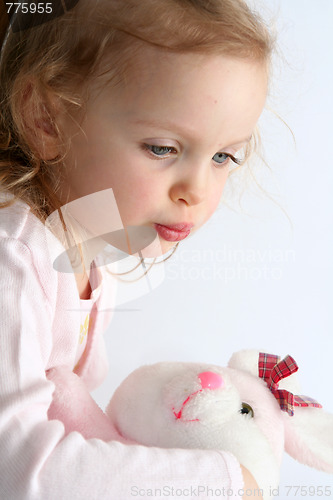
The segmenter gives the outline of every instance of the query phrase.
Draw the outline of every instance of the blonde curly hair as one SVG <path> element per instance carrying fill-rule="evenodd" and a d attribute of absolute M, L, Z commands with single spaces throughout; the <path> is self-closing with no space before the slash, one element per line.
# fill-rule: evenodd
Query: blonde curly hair
<path fill-rule="evenodd" d="M 67 114 L 77 120 L 84 116 L 84 107 L 89 94 L 89 84 L 102 73 L 111 76 L 108 80 L 113 85 L 120 84 L 140 58 L 140 50 L 143 44 L 151 44 L 163 51 L 207 53 L 216 53 L 269 63 L 273 45 L 273 39 L 263 21 L 241 0 L 80 0 L 75 7 L 56 18 L 32 27 L 14 32 L 8 26 L 8 18 L 2 3 L 0 14 L 0 45 L 3 44 L 0 65 L 0 191 L 10 192 L 15 198 L 3 202 L 0 207 L 8 206 L 17 198 L 25 201 L 40 220 L 45 221 L 49 214 L 61 207 L 59 195 L 59 176 L 64 159 L 70 148 L 70 139 L 66 138 L 57 119 L 57 111 L 54 107 L 54 96 L 62 103 Z M 28 92 L 31 112 L 39 116 L 42 112 L 58 136 L 61 154 L 51 159 L 45 159 L 37 146 L 37 132 L 28 127 L 22 110 Z"/>

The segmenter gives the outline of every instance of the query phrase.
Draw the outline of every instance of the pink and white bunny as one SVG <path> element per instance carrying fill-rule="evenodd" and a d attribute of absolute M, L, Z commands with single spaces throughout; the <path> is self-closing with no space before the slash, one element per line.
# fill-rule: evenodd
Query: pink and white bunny
<path fill-rule="evenodd" d="M 139 368 L 130 374 L 116 391 L 109 404 L 106 411 L 119 433 L 124 437 L 149 446 L 214 449 L 221 449 L 233 453 L 240 463 L 250 470 L 263 492 L 264 500 L 270 499 L 272 490 L 278 486 L 281 461 L 284 450 L 301 463 L 333 474 L 333 415 L 327 413 L 314 400 L 300 396 L 297 381 L 292 373 L 299 369 L 290 355 L 280 362 L 278 357 L 252 350 L 236 352 L 231 358 L 227 367 L 197 363 L 165 362 Z"/>
<path fill-rule="evenodd" d="M 66 367 L 52 369 L 46 375 L 54 385 L 53 401 L 48 412 L 49 419 L 58 419 L 64 423 L 66 434 L 76 429 L 87 439 L 96 437 L 107 441 L 113 439 L 161 447 L 219 449 L 231 452 L 253 475 L 266 500 L 271 498 L 271 492 L 278 486 L 281 461 L 284 450 L 300 462 L 329 473 L 333 473 L 333 415 L 326 412 L 313 400 L 298 395 L 300 390 L 294 373 L 298 368 L 294 360 L 289 356 L 280 361 L 280 357 L 252 350 L 234 353 L 227 367 L 198 363 L 165 362 L 140 367 L 129 375 L 114 393 L 105 413 L 97 405 L 88 392 L 83 381 Z"/>

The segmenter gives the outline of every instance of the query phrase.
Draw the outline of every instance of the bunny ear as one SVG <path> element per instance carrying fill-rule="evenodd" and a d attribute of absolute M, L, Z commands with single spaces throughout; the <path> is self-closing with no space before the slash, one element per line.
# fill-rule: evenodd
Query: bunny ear
<path fill-rule="evenodd" d="M 333 415 L 326 412 L 322 409 L 309 407 L 308 408 L 300 407 L 296 407 L 292 417 L 286 414 L 284 416 L 285 440 L 285 448 L 286 452 L 301 463 L 329 473 L 333 473 Z"/>
<path fill-rule="evenodd" d="M 260 350 L 242 350 L 234 353 L 231 357 L 228 364 L 228 367 L 246 372 L 258 377 L 258 361 Z"/>

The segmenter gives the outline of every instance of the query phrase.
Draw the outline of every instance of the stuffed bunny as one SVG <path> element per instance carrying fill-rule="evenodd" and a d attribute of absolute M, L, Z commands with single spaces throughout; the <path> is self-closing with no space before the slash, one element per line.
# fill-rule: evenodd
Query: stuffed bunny
<path fill-rule="evenodd" d="M 198 363 L 164 362 L 141 367 L 130 374 L 114 393 L 105 413 L 94 402 L 81 379 L 66 367 L 54 368 L 46 374 L 55 387 L 53 400 L 48 413 L 49 419 L 58 419 L 64 423 L 66 434 L 76 429 L 87 439 L 96 437 L 106 441 L 116 439 L 129 443 L 135 442 L 149 446 L 184 448 L 220 449 L 231 452 L 253 475 L 263 493 L 264 500 L 271 499 L 273 490 L 278 486 L 280 466 L 284 450 L 300 462 L 333 474 L 333 415 L 326 413 L 316 401 L 299 395 L 300 391 L 294 373 L 298 368 L 294 360 L 289 356 L 280 361 L 280 357 L 253 350 L 236 352 L 231 358 L 227 367 L 223 367 Z"/>
<path fill-rule="evenodd" d="M 284 450 L 300 462 L 333 474 L 333 415 L 326 413 L 317 402 L 299 395 L 299 388 L 294 373 L 298 368 L 294 360 L 289 355 L 280 362 L 278 357 L 255 351 L 239 351 L 232 356 L 227 368 L 197 363 L 164 362 L 139 368 L 127 377 L 116 391 L 105 411 L 121 435 L 148 446 L 217 449 L 221 449 L 233 453 L 240 463 L 250 470 L 257 482 L 265 500 L 271 498 L 272 490 L 278 486 L 280 466 Z"/>

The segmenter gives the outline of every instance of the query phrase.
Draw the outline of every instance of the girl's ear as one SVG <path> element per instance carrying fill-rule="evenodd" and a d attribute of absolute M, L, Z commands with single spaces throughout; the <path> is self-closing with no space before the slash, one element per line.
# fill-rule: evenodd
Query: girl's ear
<path fill-rule="evenodd" d="M 59 124 L 63 111 L 63 105 L 60 104 L 60 100 L 54 97 L 44 96 L 39 92 L 31 80 L 26 85 L 22 93 L 21 106 L 21 114 L 26 138 L 28 142 L 38 154 L 39 158 L 45 161 L 55 159 L 60 153 L 61 138 L 60 140 L 59 130 L 56 125 L 56 119 Z"/>

